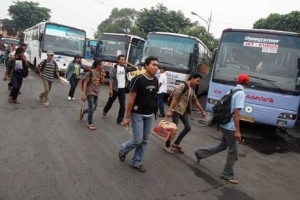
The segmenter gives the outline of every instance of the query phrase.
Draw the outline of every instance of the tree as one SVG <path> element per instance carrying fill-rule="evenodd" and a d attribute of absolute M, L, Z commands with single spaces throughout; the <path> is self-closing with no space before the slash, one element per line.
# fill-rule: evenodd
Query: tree
<path fill-rule="evenodd" d="M 253 28 L 260 29 L 269 29 L 285 31 L 296 32 L 300 32 L 300 11 L 292 11 L 291 13 L 282 15 L 275 13 L 270 14 L 266 19 L 262 18 L 255 22 L 253 26 Z"/>
<path fill-rule="evenodd" d="M 169 32 L 178 33 L 182 31 L 187 27 L 192 25 L 190 19 L 186 18 L 185 17 L 181 11 L 169 11 L 167 7 L 166 8 L 163 4 L 159 4 L 155 7 L 151 7 L 151 9 L 142 9 L 140 13 L 139 12 L 139 17 L 137 21 L 137 25 L 144 34 L 146 34 L 152 31 L 158 31 Z"/>
<path fill-rule="evenodd" d="M 138 11 L 134 10 L 136 9 L 125 8 L 121 9 L 115 8 L 111 11 L 110 17 L 99 24 L 97 29 L 97 33 L 95 33 L 95 37 L 97 37 L 101 31 L 102 32 L 121 33 L 138 35 L 139 33 L 138 29 L 135 24 L 136 20 L 138 16 Z"/>
<path fill-rule="evenodd" d="M 189 27 L 182 31 L 182 33 L 188 35 L 196 37 L 200 39 L 207 47 L 210 51 L 214 51 L 213 50 L 218 47 L 217 46 L 219 42 L 219 40 L 215 39 L 212 34 L 207 33 L 206 28 L 202 26 L 199 26 L 197 23 L 190 27 Z"/>
<path fill-rule="evenodd" d="M 22 2 L 18 1 L 14 3 L 13 1 L 14 5 L 9 6 L 8 12 L 12 19 L 12 20 L 16 27 L 16 31 L 21 32 L 22 32 L 26 29 L 29 28 L 42 21 L 47 21 L 51 18 L 50 17 L 51 10 L 47 8 L 43 7 L 39 7 L 39 3 L 35 2 L 22 1 Z"/>
<path fill-rule="evenodd" d="M 2 30 L 5 30 L 6 31 L 8 35 L 16 35 L 17 33 L 16 26 L 14 22 L 12 21 L 14 20 L 10 20 L 6 18 L 7 19 L 3 19 L 2 22 Z"/>

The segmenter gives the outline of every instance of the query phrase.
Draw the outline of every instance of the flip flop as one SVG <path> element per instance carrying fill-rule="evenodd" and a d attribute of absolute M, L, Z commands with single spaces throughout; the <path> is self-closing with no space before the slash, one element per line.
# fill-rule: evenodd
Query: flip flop
<path fill-rule="evenodd" d="M 184 153 L 185 152 L 183 148 L 181 146 L 174 143 L 173 142 L 172 147 L 173 147 L 177 149 L 180 153 Z"/>
<path fill-rule="evenodd" d="M 167 153 L 172 154 L 174 154 L 174 151 L 170 148 L 172 147 L 164 147 L 164 149 Z"/>
<path fill-rule="evenodd" d="M 92 124 L 87 124 L 87 127 L 91 130 L 96 130 L 96 127 Z"/>

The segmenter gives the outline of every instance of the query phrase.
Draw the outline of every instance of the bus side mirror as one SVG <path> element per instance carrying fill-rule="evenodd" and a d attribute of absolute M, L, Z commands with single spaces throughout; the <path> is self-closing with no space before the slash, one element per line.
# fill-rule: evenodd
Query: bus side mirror
<path fill-rule="evenodd" d="M 129 44 L 126 43 L 125 45 L 125 49 L 128 49 L 129 48 Z"/>
<path fill-rule="evenodd" d="M 43 39 L 43 34 L 42 32 L 39 36 L 39 41 L 41 42 Z"/>
<path fill-rule="evenodd" d="M 211 64 L 212 63 L 216 62 L 215 61 L 215 60 L 217 53 L 218 49 L 217 48 L 215 49 L 214 50 L 212 54 Z"/>
<path fill-rule="evenodd" d="M 297 70 L 298 68 L 300 71 L 300 58 L 298 58 L 297 66 Z"/>

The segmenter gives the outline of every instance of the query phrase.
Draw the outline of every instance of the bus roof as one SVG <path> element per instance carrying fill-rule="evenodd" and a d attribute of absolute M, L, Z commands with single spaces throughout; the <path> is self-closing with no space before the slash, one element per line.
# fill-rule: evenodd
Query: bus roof
<path fill-rule="evenodd" d="M 274 34 L 285 35 L 296 36 L 300 36 L 300 33 L 292 32 L 283 31 L 277 30 L 259 29 L 237 29 L 227 28 L 229 29 L 225 29 L 224 28 L 223 33 L 226 32 L 244 32 L 259 33 Z"/>
<path fill-rule="evenodd" d="M 208 50 L 207 46 L 198 38 L 193 36 L 182 34 L 177 33 L 165 32 L 150 32 L 147 34 L 151 34 L 164 35 L 169 35 L 178 37 L 189 38 L 193 39 L 199 42 Z"/>
<path fill-rule="evenodd" d="M 47 24 L 51 24 L 55 25 L 62 26 L 78 30 L 85 32 L 87 32 L 85 30 L 73 27 L 66 25 L 53 22 L 49 21 L 44 21 L 46 22 L 41 22 L 29 28 L 24 31 L 25 32 L 34 28 L 37 26 L 43 25 L 44 23 L 44 25 Z"/>
<path fill-rule="evenodd" d="M 129 34 L 115 33 L 111 33 L 103 32 L 99 34 L 102 35 L 100 34 L 105 35 L 110 35 L 123 36 L 127 36 L 132 38 L 136 38 L 141 40 L 145 40 L 144 39 L 138 36 L 133 35 Z"/>

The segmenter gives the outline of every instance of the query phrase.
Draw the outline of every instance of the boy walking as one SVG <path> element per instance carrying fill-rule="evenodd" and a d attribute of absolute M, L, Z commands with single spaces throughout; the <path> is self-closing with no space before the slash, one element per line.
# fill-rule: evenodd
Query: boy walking
<path fill-rule="evenodd" d="M 132 150 L 135 149 L 135 152 L 131 162 L 131 167 L 141 172 L 145 172 L 145 168 L 144 168 L 142 163 L 144 152 L 148 143 L 149 138 L 149 134 L 152 126 L 153 116 L 155 101 L 155 96 L 158 90 L 158 81 L 155 75 L 158 68 L 158 59 L 155 57 L 148 57 L 145 61 L 146 70 L 145 74 L 135 77 L 132 82 L 132 89 L 130 94 L 125 117 L 124 122 L 125 126 L 129 126 L 131 120 L 133 132 L 133 138 L 121 144 L 121 147 L 119 153 L 119 158 L 121 162 L 124 162 L 127 154 Z"/>

